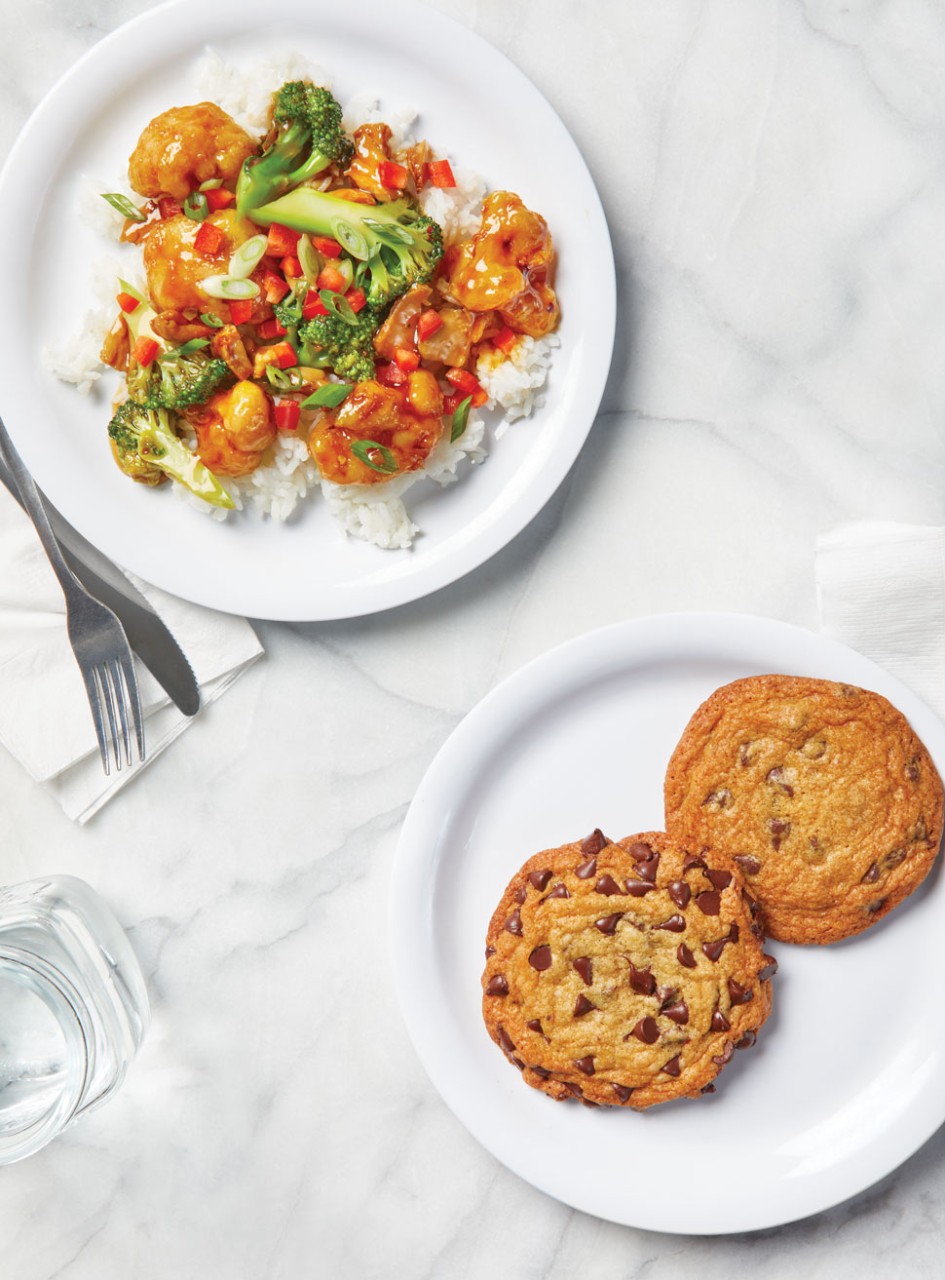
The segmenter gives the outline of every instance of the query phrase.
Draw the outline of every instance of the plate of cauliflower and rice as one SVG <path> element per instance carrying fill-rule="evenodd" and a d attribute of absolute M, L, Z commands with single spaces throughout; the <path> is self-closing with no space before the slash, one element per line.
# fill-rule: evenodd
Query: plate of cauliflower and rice
<path fill-rule="evenodd" d="M 125 568 L 187 599 L 252 616 L 314 620 L 367 614 L 423 596 L 474 568 L 518 533 L 554 492 L 582 446 L 604 390 L 614 334 L 614 264 L 600 202 L 576 145 L 542 96 L 501 54 L 440 14 L 418 7 L 415 26 L 367 4 L 323 32 L 300 3 L 290 44 L 261 31 L 251 6 L 210 3 L 180 21 L 177 2 L 143 16 L 94 47 L 53 90 L 28 123 L 0 179 L 33 199 L 0 202 L 0 227 L 25 249 L 12 270 L 22 323 L 6 353 L 0 411 L 36 480 L 76 527 Z"/>

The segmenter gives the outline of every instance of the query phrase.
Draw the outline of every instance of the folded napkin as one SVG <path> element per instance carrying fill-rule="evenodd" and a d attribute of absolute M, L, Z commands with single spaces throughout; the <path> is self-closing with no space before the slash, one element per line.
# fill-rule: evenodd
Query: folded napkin
<path fill-rule="evenodd" d="M 818 538 L 816 564 L 817 588 L 822 630 L 861 652 L 898 677 L 945 720 L 945 528 L 880 522 L 846 525 Z"/>
<path fill-rule="evenodd" d="M 171 630 L 191 664 L 201 689 L 201 711 L 192 720 L 180 712 L 141 663 L 136 661 L 140 700 L 145 718 L 146 762 L 104 775 L 84 685 L 66 634 L 64 597 L 30 522 L 7 492 L 0 485 L 0 741 L 57 800 L 68 816 L 83 824 L 189 726 L 264 652 L 247 621 L 187 603 L 131 577 Z"/>

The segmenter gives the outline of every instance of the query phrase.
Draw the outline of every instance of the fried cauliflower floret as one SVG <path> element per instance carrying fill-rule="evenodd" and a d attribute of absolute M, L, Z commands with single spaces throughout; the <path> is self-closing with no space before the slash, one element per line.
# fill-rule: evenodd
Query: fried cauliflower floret
<path fill-rule="evenodd" d="M 256 145 L 246 132 L 225 112 L 212 103 L 203 102 L 195 105 L 173 108 L 158 115 L 144 129 L 129 160 L 129 179 L 134 190 L 145 197 L 171 196 L 182 202 L 193 189 L 210 180 L 219 179 L 224 183 L 235 181 L 244 160 L 256 151 Z"/>
<path fill-rule="evenodd" d="M 419 469 L 439 439 L 443 428 L 443 397 L 435 378 L 429 371 L 419 370 L 410 374 L 405 386 L 388 387 L 371 380 L 358 383 L 338 409 L 322 414 L 309 436 L 309 449 L 322 475 L 335 484 L 375 484 L 388 481 L 395 475 Z M 364 442 L 363 451 L 370 462 L 358 457 L 351 448 L 359 441 Z"/>
<path fill-rule="evenodd" d="M 269 398 L 261 388 L 249 381 L 240 381 L 227 391 L 216 392 L 204 405 L 187 411 L 184 415 L 197 435 L 197 454 L 208 469 L 216 474 L 238 477 L 248 475 L 260 465 L 263 454 L 276 437 L 276 428 L 272 419 Z"/>
<path fill-rule="evenodd" d="M 461 246 L 449 273 L 449 290 L 455 300 L 472 312 L 496 311 L 514 331 L 536 337 L 544 336 L 556 328 L 559 317 L 558 301 L 550 282 L 554 264 L 554 250 L 552 238 L 544 218 L 528 209 L 517 195 L 503 191 L 489 193 L 483 204 L 483 218 L 480 230 Z"/>
<path fill-rule="evenodd" d="M 240 219 L 231 208 L 212 213 L 207 220 L 223 232 L 223 241 L 215 254 L 199 253 L 193 245 L 201 225 L 182 213 L 156 222 L 144 241 L 144 260 L 149 294 L 156 312 L 177 311 L 193 308 L 229 319 L 229 309 L 226 301 L 211 298 L 199 288 L 199 282 L 211 274 L 226 274 L 231 254 L 254 233 L 254 228 L 244 219 Z"/>

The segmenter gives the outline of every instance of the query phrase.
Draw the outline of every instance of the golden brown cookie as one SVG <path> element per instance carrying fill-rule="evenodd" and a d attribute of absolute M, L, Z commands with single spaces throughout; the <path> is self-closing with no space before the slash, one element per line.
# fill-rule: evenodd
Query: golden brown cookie
<path fill-rule="evenodd" d="M 665 783 L 666 826 L 673 838 L 694 849 L 711 847 L 731 854 L 761 905 L 766 933 L 780 941 L 830 943 L 871 926 L 919 886 L 933 863 L 942 834 L 944 789 L 930 756 L 901 713 L 882 696 L 852 686 L 803 677 L 768 675 L 738 680 L 717 690 L 693 715 L 669 763 Z"/>
<path fill-rule="evenodd" d="M 561 1101 L 573 1096 L 593 1105 L 621 1105 L 641 1109 L 682 1096 L 711 1091 L 713 1080 L 738 1049 L 751 1046 L 771 1007 L 771 978 L 777 963 L 763 952 L 763 938 L 740 874 L 723 855 L 692 856 L 662 833 L 645 833 L 612 843 L 598 830 L 586 839 L 534 855 L 512 878 L 492 918 L 487 935 L 487 960 L 483 980 L 483 1015 L 489 1033 L 531 1086 Z"/>

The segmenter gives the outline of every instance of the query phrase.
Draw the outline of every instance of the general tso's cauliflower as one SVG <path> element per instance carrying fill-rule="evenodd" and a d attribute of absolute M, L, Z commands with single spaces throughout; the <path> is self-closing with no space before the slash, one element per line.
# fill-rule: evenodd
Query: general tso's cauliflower
<path fill-rule="evenodd" d="M 215 474 L 237 477 L 249 474 L 261 464 L 263 454 L 276 437 L 276 428 L 271 415 L 269 398 L 259 386 L 249 381 L 239 381 L 229 390 L 217 392 L 203 405 L 188 411 L 184 415 L 193 428 L 197 438 L 197 456 Z"/>
<path fill-rule="evenodd" d="M 218 179 L 227 183 L 235 180 L 244 161 L 256 151 L 256 145 L 246 132 L 224 111 L 212 103 L 204 102 L 195 105 L 173 108 L 158 115 L 144 129 L 129 160 L 129 179 L 134 190 L 145 197 L 170 196 L 180 201 L 205 182 Z"/>
<path fill-rule="evenodd" d="M 230 208 L 212 214 L 205 220 L 223 232 L 223 240 L 214 253 L 198 252 L 194 243 L 202 225 L 182 214 L 162 219 L 151 227 L 144 242 L 144 264 L 147 275 L 148 291 L 157 312 L 184 310 L 191 307 L 228 319 L 230 314 L 226 302 L 211 297 L 199 287 L 199 283 L 211 274 L 227 273 L 231 254 L 254 233 L 254 228 Z"/>

